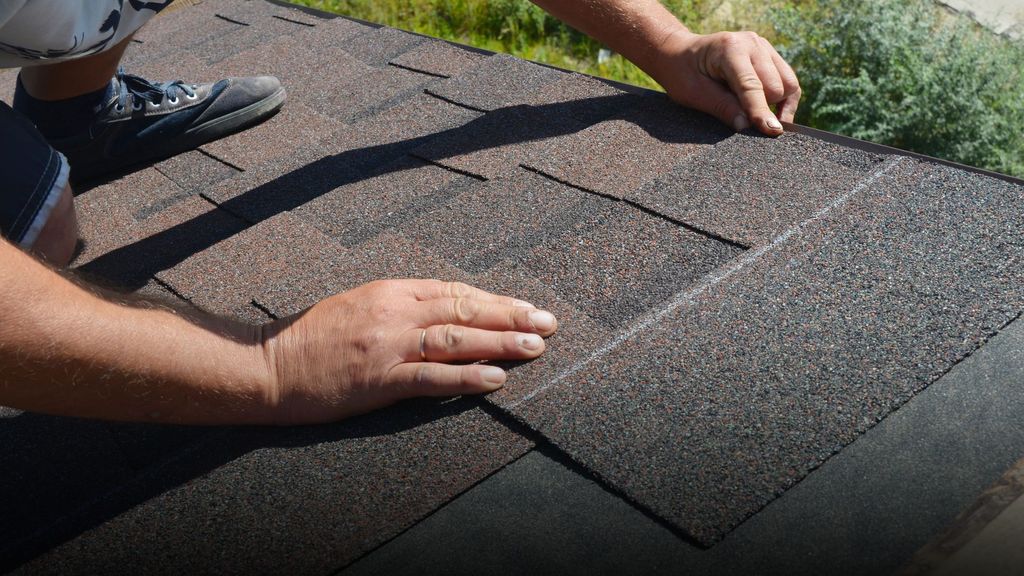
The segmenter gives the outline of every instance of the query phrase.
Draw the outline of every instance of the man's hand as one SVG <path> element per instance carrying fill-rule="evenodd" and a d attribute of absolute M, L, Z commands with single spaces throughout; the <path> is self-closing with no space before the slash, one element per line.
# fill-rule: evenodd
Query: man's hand
<path fill-rule="evenodd" d="M 752 126 L 769 135 L 781 134 L 784 130 L 779 120 L 792 123 L 802 94 L 796 74 L 767 40 L 752 32 L 725 32 L 707 35 L 693 34 L 683 29 L 670 36 L 658 51 L 651 73 L 673 99 L 683 105 L 709 113 L 738 131 Z"/>
<path fill-rule="evenodd" d="M 280 424 L 326 422 L 373 410 L 407 397 L 429 395 L 445 396 L 493 391 L 505 382 L 505 373 L 498 367 L 470 363 L 482 360 L 532 359 L 544 352 L 543 339 L 557 329 L 554 317 L 525 303 L 460 284 L 421 280 L 375 282 L 325 300 L 298 315 L 257 328 L 203 313 L 153 305 L 122 303 L 76 285 L 0 238 L 0 395 L 0 405 L 43 413 L 105 419 L 196 424 Z"/>
<path fill-rule="evenodd" d="M 713 115 L 738 131 L 752 126 L 766 134 L 775 136 L 784 132 L 778 118 L 792 123 L 800 97 L 800 87 L 793 69 L 783 60 L 769 42 L 752 32 L 719 33 L 707 35 L 693 34 L 657 0 L 532 0 L 538 5 L 565 22 L 598 40 L 629 59 L 659 82 L 676 102 Z M 778 116 L 771 110 L 776 105 Z"/>
<path fill-rule="evenodd" d="M 405 398 L 420 396 L 451 396 L 489 392 L 501 387 L 506 377 L 503 370 L 495 366 L 468 363 L 483 360 L 532 359 L 544 352 L 544 337 L 553 333 L 557 326 L 554 316 L 515 299 L 499 296 L 463 284 L 426 280 L 397 280 L 374 282 L 323 301 L 306 311 L 268 326 L 264 334 L 264 348 L 272 374 L 271 413 L 277 424 L 298 424 L 336 420 L 380 408 Z"/>

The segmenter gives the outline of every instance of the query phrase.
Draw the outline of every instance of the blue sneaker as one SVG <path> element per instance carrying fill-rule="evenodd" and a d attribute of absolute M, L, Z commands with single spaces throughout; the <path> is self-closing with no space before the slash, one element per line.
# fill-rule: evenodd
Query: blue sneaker
<path fill-rule="evenodd" d="M 228 78 L 215 83 L 187 84 L 182 81 L 155 83 L 119 70 L 113 79 L 109 97 L 95 109 L 95 117 L 86 130 L 70 136 L 48 139 L 49 143 L 68 158 L 73 183 L 91 180 L 106 175 L 115 174 L 136 165 L 153 162 L 197 147 L 203 144 L 249 127 L 269 118 L 281 108 L 287 95 L 277 78 L 268 76 L 244 78 Z"/>

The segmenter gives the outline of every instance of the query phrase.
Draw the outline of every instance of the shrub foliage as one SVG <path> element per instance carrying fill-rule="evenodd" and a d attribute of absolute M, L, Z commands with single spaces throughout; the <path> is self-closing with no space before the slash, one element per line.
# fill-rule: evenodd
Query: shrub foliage
<path fill-rule="evenodd" d="M 798 72 L 806 96 L 796 121 L 814 127 L 1001 172 L 1024 176 L 1024 47 L 987 32 L 965 18 L 951 16 L 937 10 L 930 0 L 822 0 L 777 11 L 775 21 L 782 53 Z"/>

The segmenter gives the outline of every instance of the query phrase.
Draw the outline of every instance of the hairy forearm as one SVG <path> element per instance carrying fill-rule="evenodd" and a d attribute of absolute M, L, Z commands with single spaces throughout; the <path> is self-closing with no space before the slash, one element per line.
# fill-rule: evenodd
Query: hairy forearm
<path fill-rule="evenodd" d="M 170 309 L 135 307 L 104 298 L 71 282 L 0 239 L 0 405 L 44 413 L 122 420 L 202 424 L 225 423 L 255 423 L 267 420 L 268 372 L 258 337 L 242 325 L 211 317 L 187 317 Z"/>
<path fill-rule="evenodd" d="M 687 28 L 657 0 L 533 0 L 533 2 L 567 24 L 594 38 L 627 58 L 657 79 L 659 73 L 660 53 L 666 42 L 675 34 L 688 32 Z"/>

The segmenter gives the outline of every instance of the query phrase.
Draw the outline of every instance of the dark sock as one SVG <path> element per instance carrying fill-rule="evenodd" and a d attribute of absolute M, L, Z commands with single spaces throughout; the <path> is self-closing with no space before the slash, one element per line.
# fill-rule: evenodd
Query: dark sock
<path fill-rule="evenodd" d="M 13 108 L 24 115 L 35 124 L 38 130 L 48 139 L 57 139 L 67 137 L 85 131 L 95 117 L 96 107 L 112 96 L 113 87 L 112 83 L 99 90 L 68 99 L 52 101 L 40 100 L 30 95 L 25 88 L 19 75 L 13 100 Z"/>

